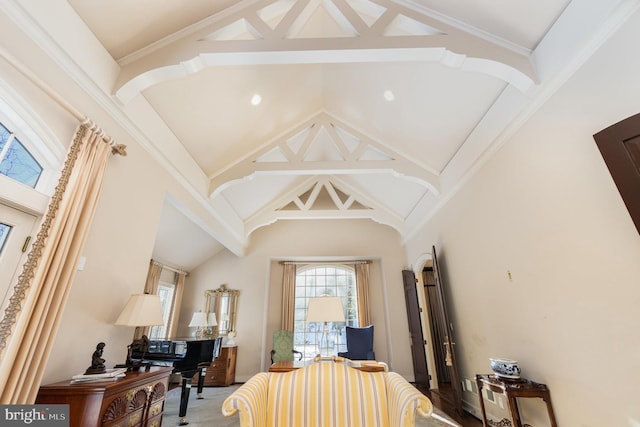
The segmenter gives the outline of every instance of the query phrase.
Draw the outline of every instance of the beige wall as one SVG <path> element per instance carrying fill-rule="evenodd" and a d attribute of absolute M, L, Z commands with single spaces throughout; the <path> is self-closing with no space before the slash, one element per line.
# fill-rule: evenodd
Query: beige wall
<path fill-rule="evenodd" d="M 282 221 L 256 231 L 252 236 L 247 256 L 239 258 L 225 250 L 190 274 L 187 282 L 181 318 L 188 319 L 194 310 L 202 309 L 204 305 L 204 291 L 226 284 L 231 288 L 240 289 L 237 336 L 238 352 L 237 380 L 244 380 L 268 367 L 272 332 L 279 327 L 280 318 L 282 269 L 277 260 L 288 259 L 323 260 L 327 258 L 350 259 L 374 259 L 371 269 L 371 291 L 372 321 L 375 326 L 375 349 L 377 358 L 387 361 L 393 369 L 408 378 L 413 379 L 413 373 L 401 273 L 406 264 L 400 238 L 394 229 L 367 220 L 342 220 L 338 221 Z M 183 320 L 181 334 L 193 332 L 185 326 L 189 321 Z"/>
<path fill-rule="evenodd" d="M 640 236 L 629 216 L 591 136 L 614 122 L 640 112 L 638 104 L 640 57 L 620 48 L 629 40 L 640 41 L 640 18 L 637 14 L 530 119 L 407 246 L 408 259 L 413 263 L 424 251 L 424 243 L 436 244 L 449 288 L 450 315 L 455 326 L 456 352 L 465 379 L 490 371 L 488 357 L 507 357 L 519 360 L 525 377 L 549 385 L 559 426 L 636 426 L 640 420 L 640 334 L 636 331 L 640 322 Z M 529 399 L 520 405 L 530 425 L 548 425 L 542 403 Z M 478 406 L 477 394 L 464 393 L 468 404 Z M 496 412 L 497 405 L 488 404 L 489 410 Z M 605 75 L 595 70 L 609 69 Z"/>
<path fill-rule="evenodd" d="M 5 46 L 22 63 L 45 76 L 46 83 L 76 109 L 91 118 L 119 143 L 127 145 L 127 157 L 113 156 L 107 169 L 103 191 L 92 227 L 82 255 L 86 260 L 84 269 L 77 272 L 44 375 L 43 383 L 66 379 L 85 370 L 91 364 L 91 356 L 98 342 L 107 343 L 103 355 L 108 366 L 124 362 L 126 355 L 126 347 L 131 341 L 134 329 L 112 325 L 131 294 L 142 292 L 165 196 L 168 194 L 214 230 L 217 226 L 209 212 L 158 164 L 157 160 L 132 138 L 130 129 L 125 129 L 104 111 L 104 105 L 84 93 L 81 88 L 52 61 L 48 54 L 22 33 L 6 15 L 0 13 L 0 35 L 12 40 L 11 46 Z M 46 96 L 5 61 L 0 61 L 0 97 L 38 133 L 42 140 L 53 147 L 52 157 L 58 157 L 60 163 L 64 162 L 66 148 L 79 121 Z M 99 68 L 103 62 L 87 58 L 89 62 Z M 1 200 L 5 189 L 0 187 Z"/>

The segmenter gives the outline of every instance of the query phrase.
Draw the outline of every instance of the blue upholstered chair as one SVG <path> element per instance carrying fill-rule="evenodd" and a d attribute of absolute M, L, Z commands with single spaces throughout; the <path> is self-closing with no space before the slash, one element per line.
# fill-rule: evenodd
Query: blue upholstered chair
<path fill-rule="evenodd" d="M 347 352 L 339 352 L 338 356 L 344 357 L 353 360 L 375 360 L 375 354 L 373 350 L 374 325 L 368 325 L 370 326 L 359 328 L 346 326 L 346 336 Z"/>

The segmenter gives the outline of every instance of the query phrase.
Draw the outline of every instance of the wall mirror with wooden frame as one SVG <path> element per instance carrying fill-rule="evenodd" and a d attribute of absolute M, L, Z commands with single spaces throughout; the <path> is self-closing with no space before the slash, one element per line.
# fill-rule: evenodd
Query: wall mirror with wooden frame
<path fill-rule="evenodd" d="M 228 289 L 226 285 L 221 285 L 219 289 L 205 290 L 205 311 L 209 319 L 214 312 L 217 324 L 211 328 L 212 336 L 226 336 L 230 332 L 235 330 L 236 324 L 237 306 L 239 294 L 239 290 Z"/>

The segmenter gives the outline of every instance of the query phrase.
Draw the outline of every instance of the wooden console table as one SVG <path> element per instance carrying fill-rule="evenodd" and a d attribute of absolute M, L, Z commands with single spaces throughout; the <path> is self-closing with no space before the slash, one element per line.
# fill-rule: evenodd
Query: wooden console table
<path fill-rule="evenodd" d="M 485 375 L 477 374 L 476 380 L 483 420 L 483 426 L 488 427 L 488 425 L 482 392 L 482 388 L 486 388 L 495 393 L 500 393 L 506 396 L 510 413 L 515 427 L 522 427 L 522 423 L 516 398 L 541 398 L 545 402 L 552 427 L 557 427 L 556 421 L 551 401 L 549 390 L 546 385 L 523 379 L 514 379 L 502 378 L 495 375 Z"/>
<path fill-rule="evenodd" d="M 269 372 L 287 372 L 308 366 L 313 363 L 345 363 L 350 366 L 361 371 L 370 372 L 382 372 L 387 370 L 386 364 L 374 361 L 360 361 L 338 362 L 316 362 L 312 359 L 310 360 L 278 361 L 272 364 L 269 368 Z"/>
<path fill-rule="evenodd" d="M 148 370 L 140 370 L 127 373 L 125 377 L 113 380 L 79 383 L 72 383 L 68 380 L 41 386 L 36 399 L 36 404 L 69 404 L 70 427 L 109 426 L 119 425 L 128 426 L 161 427 L 162 419 L 169 376 L 174 368 L 170 367 L 153 367 Z"/>

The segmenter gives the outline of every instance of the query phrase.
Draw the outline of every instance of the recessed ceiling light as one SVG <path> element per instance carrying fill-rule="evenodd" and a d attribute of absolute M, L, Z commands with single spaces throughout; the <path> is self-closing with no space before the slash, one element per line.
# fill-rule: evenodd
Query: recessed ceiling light
<path fill-rule="evenodd" d="M 251 104 L 255 106 L 259 105 L 260 104 L 262 99 L 260 95 L 258 94 L 254 94 L 251 99 Z"/>
<path fill-rule="evenodd" d="M 396 98 L 395 97 L 394 93 L 390 90 L 385 90 L 383 94 L 384 98 L 388 101 L 392 101 Z"/>

